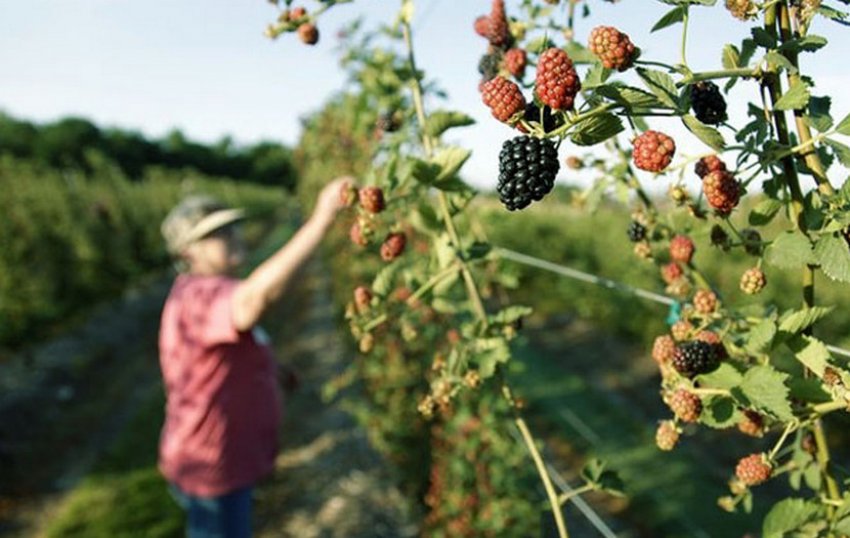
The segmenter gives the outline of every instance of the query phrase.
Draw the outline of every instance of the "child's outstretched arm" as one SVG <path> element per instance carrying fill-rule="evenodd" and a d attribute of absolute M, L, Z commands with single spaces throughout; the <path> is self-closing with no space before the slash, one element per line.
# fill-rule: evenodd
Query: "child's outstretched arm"
<path fill-rule="evenodd" d="M 346 183 L 353 183 L 353 178 L 342 177 L 336 179 L 324 187 L 319 195 L 312 215 L 301 227 L 288 242 L 263 262 L 236 287 L 233 297 L 232 315 L 235 328 L 240 331 L 251 329 L 270 305 L 281 297 L 292 277 L 316 249 L 343 203 L 340 193 Z"/>

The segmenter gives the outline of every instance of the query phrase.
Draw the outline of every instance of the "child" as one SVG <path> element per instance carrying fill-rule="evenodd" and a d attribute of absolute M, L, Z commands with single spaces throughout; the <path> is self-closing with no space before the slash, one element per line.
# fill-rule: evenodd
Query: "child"
<path fill-rule="evenodd" d="M 182 266 L 164 306 L 159 334 L 160 362 L 166 393 L 166 414 L 160 440 L 159 467 L 188 517 L 187 537 L 243 538 L 251 535 L 251 494 L 254 484 L 273 469 L 277 448 L 277 430 L 282 404 L 277 383 L 276 363 L 266 339 L 259 334 L 256 324 L 269 306 L 280 298 L 299 267 L 311 256 L 342 205 L 340 192 L 348 178 L 338 178 L 322 189 L 312 215 L 290 240 L 241 281 L 233 276 L 245 256 L 238 223 L 244 218 L 243 210 L 229 208 L 204 195 L 189 197 L 176 206 L 165 219 L 161 228 L 169 249 Z"/>

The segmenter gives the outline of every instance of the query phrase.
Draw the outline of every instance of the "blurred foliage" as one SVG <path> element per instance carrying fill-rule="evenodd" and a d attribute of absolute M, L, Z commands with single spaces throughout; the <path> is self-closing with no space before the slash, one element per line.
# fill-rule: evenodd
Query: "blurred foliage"
<path fill-rule="evenodd" d="M 288 190 L 294 190 L 296 179 L 289 148 L 276 143 L 266 141 L 238 148 L 228 136 L 213 145 L 205 145 L 188 139 L 178 130 L 174 130 L 161 140 L 152 140 L 135 131 L 114 128 L 102 129 L 85 119 L 72 117 L 41 125 L 17 119 L 0 112 L 0 154 L 28 160 L 60 170 L 70 169 L 92 174 L 95 166 L 91 159 L 92 153 L 96 153 L 116 166 L 131 180 L 143 180 L 146 167 L 159 167 L 172 170 L 193 169 L 202 174 L 283 187 Z"/>
<path fill-rule="evenodd" d="M 0 183 L 4 193 L 0 202 L 0 346 L 16 346 L 43 336 L 50 328 L 94 301 L 115 295 L 145 274 L 168 267 L 169 261 L 159 229 L 160 223 L 169 209 L 185 194 L 192 192 L 209 192 L 232 204 L 246 207 L 251 213 L 260 215 L 281 207 L 286 198 L 284 192 L 253 184 L 206 177 L 197 173 L 176 171 L 158 167 L 147 167 L 139 181 L 133 181 L 111 162 L 94 154 L 86 154 L 92 172 L 59 171 L 48 165 L 5 156 L 0 159 Z"/>

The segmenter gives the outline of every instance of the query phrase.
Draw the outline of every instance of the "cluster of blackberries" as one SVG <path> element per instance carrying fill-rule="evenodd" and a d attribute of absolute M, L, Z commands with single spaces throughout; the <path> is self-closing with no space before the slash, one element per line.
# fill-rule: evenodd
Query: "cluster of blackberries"
<path fill-rule="evenodd" d="M 531 202 L 540 200 L 552 190 L 560 166 L 556 149 L 552 140 L 535 138 L 528 136 L 518 136 L 504 142 L 499 157 L 499 175 L 497 189 L 501 202 L 511 211 L 527 207 Z"/>
<path fill-rule="evenodd" d="M 647 230 L 645 226 L 640 223 L 636 221 L 632 221 L 629 226 L 627 232 L 628 237 L 630 241 L 635 242 L 641 241 L 646 238 Z"/>

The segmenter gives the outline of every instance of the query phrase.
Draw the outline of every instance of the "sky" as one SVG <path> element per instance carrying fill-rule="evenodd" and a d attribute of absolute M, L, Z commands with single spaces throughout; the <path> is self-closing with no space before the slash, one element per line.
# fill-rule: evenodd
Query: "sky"
<path fill-rule="evenodd" d="M 192 138 L 211 143 L 229 135 L 239 144 L 269 139 L 293 145 L 298 142 L 302 117 L 319 109 L 330 96 L 344 88 L 345 78 L 338 66 L 335 33 L 346 22 L 362 15 L 368 23 L 391 22 L 399 4 L 397 0 L 362 0 L 336 7 L 320 20 L 321 41 L 315 48 L 302 45 L 292 33 L 274 41 L 263 36 L 264 28 L 276 18 L 277 8 L 264 0 L 61 0 L 0 0 L 0 109 L 16 117 L 42 123 L 70 115 L 84 116 L 102 126 L 116 126 L 159 138 L 176 127 Z M 475 17 L 489 11 L 489 0 L 416 0 L 414 38 L 419 66 L 449 94 L 448 101 L 427 105 L 464 111 L 477 120 L 476 125 L 455 131 L 450 140 L 474 151 L 463 174 L 474 186 L 494 188 L 501 143 L 518 133 L 491 118 L 478 93 L 477 63 L 487 44 L 471 30 Z M 679 27 L 648 34 L 648 29 L 671 7 L 654 0 L 623 0 L 616 4 L 591 0 L 592 17 L 577 23 L 577 39 L 584 42 L 593 25 L 613 25 L 628 33 L 646 57 L 675 63 L 678 59 Z M 812 31 L 831 40 L 826 51 L 801 58 L 803 71 L 816 79 L 815 95 L 833 95 L 833 116 L 839 119 L 850 112 L 850 72 L 836 56 L 850 50 L 850 29 L 819 18 Z M 719 69 L 722 44 L 737 43 L 748 34 L 748 25 L 733 19 L 723 8 L 694 8 L 688 50 L 689 63 L 697 70 Z M 651 126 L 676 136 L 682 155 L 708 151 L 675 121 L 652 121 Z M 758 98 L 755 84 L 741 85 L 729 98 L 732 123 L 744 111 L 747 102 Z M 506 0 L 509 14 L 518 12 L 519 0 Z M 834 183 L 846 177 L 846 170 L 832 169 Z M 558 181 L 570 181 L 570 172 L 563 170 Z M 302 1 L 308 10 L 318 5 L 312 0 Z"/>

